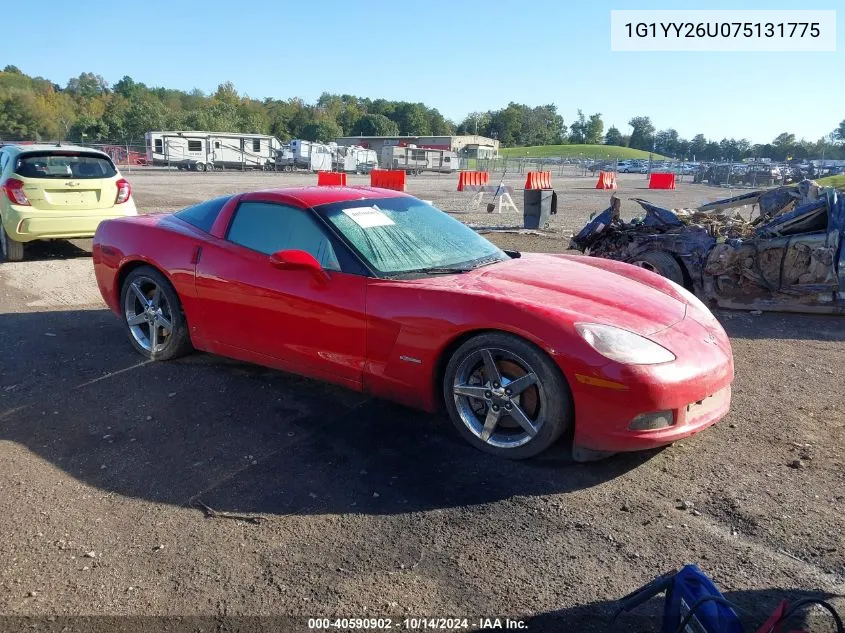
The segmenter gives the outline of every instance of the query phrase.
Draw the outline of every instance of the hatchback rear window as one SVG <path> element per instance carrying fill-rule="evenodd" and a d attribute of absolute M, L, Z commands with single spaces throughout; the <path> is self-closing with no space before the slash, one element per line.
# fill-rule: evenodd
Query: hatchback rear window
<path fill-rule="evenodd" d="M 108 158 L 93 154 L 43 153 L 28 153 L 18 157 L 14 170 L 16 174 L 26 178 L 85 179 L 95 179 L 110 178 L 118 174 L 112 162 Z"/>

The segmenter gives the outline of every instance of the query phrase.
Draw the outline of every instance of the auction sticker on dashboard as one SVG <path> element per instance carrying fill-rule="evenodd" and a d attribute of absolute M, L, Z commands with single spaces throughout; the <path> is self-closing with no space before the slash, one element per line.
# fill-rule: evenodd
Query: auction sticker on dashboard
<path fill-rule="evenodd" d="M 392 220 L 378 208 L 374 207 L 363 207 L 347 209 L 343 209 L 343 213 L 349 217 L 362 228 L 371 228 L 373 227 L 395 225 L 394 221 Z"/>

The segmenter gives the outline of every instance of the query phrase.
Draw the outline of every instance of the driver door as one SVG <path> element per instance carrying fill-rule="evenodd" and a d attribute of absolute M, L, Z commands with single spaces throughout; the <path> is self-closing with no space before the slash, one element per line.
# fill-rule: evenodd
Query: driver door
<path fill-rule="evenodd" d="M 349 254 L 336 252 L 342 247 L 309 210 L 263 201 L 241 201 L 235 210 L 224 239 L 211 240 L 204 245 L 196 267 L 196 287 L 198 306 L 205 316 L 202 335 L 214 352 L 279 368 L 296 373 L 360 388 L 365 357 L 365 291 L 367 278 L 356 271 L 344 272 L 339 261 L 346 261 Z M 310 271 L 298 269 L 280 269 L 271 264 L 270 254 L 287 249 L 303 250 L 312 254 L 329 274 L 329 280 L 319 279 Z"/>

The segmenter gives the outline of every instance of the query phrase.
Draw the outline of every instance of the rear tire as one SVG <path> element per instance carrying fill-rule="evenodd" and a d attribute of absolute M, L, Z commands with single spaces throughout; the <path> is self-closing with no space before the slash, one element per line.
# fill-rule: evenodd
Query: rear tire
<path fill-rule="evenodd" d="M 155 268 L 145 265 L 132 270 L 124 281 L 121 290 L 121 312 L 130 342 L 139 353 L 150 360 L 165 361 L 187 354 L 192 348 L 188 327 L 178 295 L 173 287 L 163 274 Z"/>
<path fill-rule="evenodd" d="M 24 256 L 25 246 L 23 242 L 18 242 L 10 238 L 6 232 L 2 224 L 2 220 L 0 220 L 0 261 L 18 262 L 23 260 Z"/>
<path fill-rule="evenodd" d="M 684 276 L 680 264 L 670 254 L 659 251 L 648 251 L 637 256 L 631 263 L 656 273 L 684 287 Z"/>
<path fill-rule="evenodd" d="M 572 399 L 568 385 L 558 368 L 544 352 L 532 344 L 516 336 L 501 332 L 492 332 L 474 336 L 458 348 L 451 357 L 444 373 L 443 392 L 446 408 L 458 432 L 471 444 L 483 451 L 510 459 L 530 458 L 548 449 L 572 424 Z"/>

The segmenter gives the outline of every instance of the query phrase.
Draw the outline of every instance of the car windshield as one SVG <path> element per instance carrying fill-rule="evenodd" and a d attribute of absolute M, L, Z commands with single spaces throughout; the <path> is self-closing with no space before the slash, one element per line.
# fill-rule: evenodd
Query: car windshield
<path fill-rule="evenodd" d="M 15 165 L 15 173 L 20 176 L 28 178 L 83 179 L 93 179 L 110 178 L 116 175 L 116 169 L 110 160 L 106 157 L 95 154 L 65 153 L 29 153 L 20 155 Z"/>
<path fill-rule="evenodd" d="M 510 258 L 503 251 L 462 223 L 429 204 L 410 197 L 360 200 L 325 205 L 318 208 L 318 212 L 345 237 L 348 242 L 378 275 L 385 276 L 398 276 L 417 273 L 461 271 Z"/>

